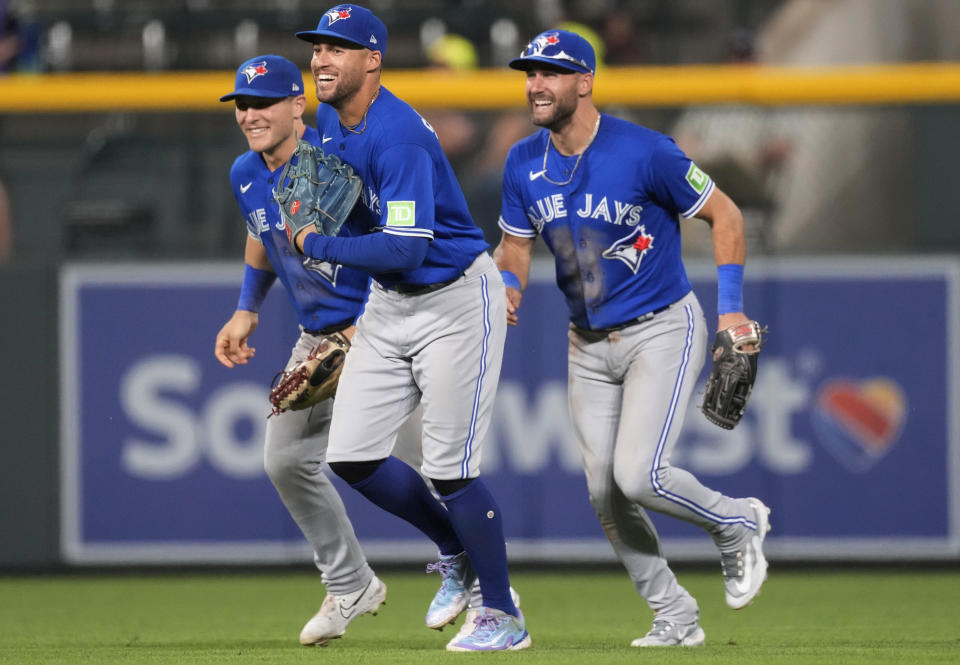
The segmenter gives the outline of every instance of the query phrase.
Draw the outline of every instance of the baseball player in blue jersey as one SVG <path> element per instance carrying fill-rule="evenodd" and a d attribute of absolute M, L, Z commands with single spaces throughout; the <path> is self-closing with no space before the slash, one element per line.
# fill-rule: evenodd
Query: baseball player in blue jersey
<path fill-rule="evenodd" d="M 237 72 L 235 89 L 220 100 L 236 102 L 236 120 L 251 149 L 237 158 L 230 171 L 231 187 L 246 221 L 245 271 L 237 309 L 216 337 L 215 355 L 227 368 L 246 363 L 255 353 L 247 342 L 259 323 L 257 313 L 271 285 L 279 277 L 298 315 L 301 334 L 292 350 L 288 367 L 302 361 L 323 335 L 341 331 L 350 338 L 367 293 L 369 278 L 363 273 L 332 262 L 305 259 L 290 248 L 272 191 L 277 175 L 295 149 L 298 137 L 319 144 L 317 131 L 304 125 L 301 118 L 306 105 L 301 72 L 290 60 L 266 54 L 242 63 Z M 284 504 L 313 548 L 315 561 L 329 592 L 316 615 L 303 627 L 300 643 L 322 645 L 342 635 L 350 621 L 364 613 L 375 613 L 386 597 L 386 588 L 368 565 L 336 489 L 322 471 L 332 410 L 330 399 L 307 409 L 280 413 L 267 420 L 265 450 L 265 468 Z"/>
<path fill-rule="evenodd" d="M 442 585 L 426 613 L 426 626 L 439 629 L 455 620 L 469 605 L 469 588 L 478 577 L 484 602 L 470 633 L 446 644 L 451 651 L 514 650 L 530 646 L 524 619 L 511 597 L 501 511 L 479 474 L 481 446 L 488 429 L 500 371 L 506 328 L 505 289 L 481 232 L 471 219 L 462 192 L 431 126 L 407 104 L 379 84 L 387 40 L 386 26 L 369 9 L 345 3 L 325 12 L 315 30 L 298 32 L 296 36 L 313 44 L 311 68 L 320 105 L 316 119 L 322 147 L 352 166 L 364 183 L 363 205 L 357 205 L 346 226 L 363 235 L 327 237 L 306 229 L 295 238 L 298 247 L 310 258 L 360 269 L 374 276 L 370 295 L 343 369 L 334 408 L 327 458 L 333 470 L 375 504 L 415 525 L 439 547 L 440 561 L 427 567 L 442 574 Z M 422 406 L 422 473 L 431 480 L 443 503 L 435 498 L 418 472 L 392 455 L 399 427 L 419 402 Z"/>
<path fill-rule="evenodd" d="M 536 237 L 541 236 L 555 257 L 557 283 L 565 295 L 571 318 L 568 369 L 570 414 L 583 459 L 591 502 L 614 549 L 640 593 L 655 613 L 652 629 L 633 646 L 699 645 L 705 642 L 696 601 L 677 581 L 661 553 L 657 533 L 645 510 L 656 510 L 698 526 L 709 533 L 720 551 L 728 606 L 737 610 L 749 604 L 762 586 L 768 567 L 761 547 L 769 525 L 767 507 L 757 498 L 729 498 L 702 485 L 693 475 L 669 463 L 705 354 L 709 330 L 681 263 L 680 218 L 698 217 L 710 223 L 719 277 L 719 329 L 748 320 L 742 311 L 742 278 L 745 255 L 742 217 L 736 205 L 665 135 L 599 112 L 591 100 L 596 57 L 588 41 L 575 33 L 554 29 L 537 36 L 509 66 L 526 72 L 526 93 L 532 121 L 544 129 L 514 145 L 508 155 L 503 180 L 500 244 L 494 254 L 507 286 L 508 322 L 515 325 Z"/>

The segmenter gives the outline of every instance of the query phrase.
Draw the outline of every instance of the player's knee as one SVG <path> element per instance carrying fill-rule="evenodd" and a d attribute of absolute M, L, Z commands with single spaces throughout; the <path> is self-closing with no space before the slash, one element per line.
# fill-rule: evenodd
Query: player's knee
<path fill-rule="evenodd" d="M 350 485 L 356 485 L 371 476 L 387 458 L 375 460 L 365 461 L 333 462 L 329 463 L 330 469 Z"/>
<path fill-rule="evenodd" d="M 466 487 L 472 482 L 472 478 L 465 479 L 443 480 L 434 479 L 430 479 L 434 487 L 441 497 L 448 497 L 458 492 Z"/>
<path fill-rule="evenodd" d="M 267 475 L 275 485 L 283 483 L 295 477 L 308 476 L 321 472 L 321 465 L 299 457 L 282 448 L 273 447 L 268 444 L 264 450 L 264 468 Z"/>
<path fill-rule="evenodd" d="M 649 507 L 655 504 L 658 499 L 662 498 L 662 486 L 659 481 L 659 471 L 653 479 L 649 472 L 635 473 L 615 472 L 615 480 L 622 493 L 631 501 L 645 507 Z"/>

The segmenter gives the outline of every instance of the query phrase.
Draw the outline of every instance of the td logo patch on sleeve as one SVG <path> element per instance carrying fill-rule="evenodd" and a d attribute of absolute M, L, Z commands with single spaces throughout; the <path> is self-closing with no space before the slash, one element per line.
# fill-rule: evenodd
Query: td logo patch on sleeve
<path fill-rule="evenodd" d="M 686 175 L 686 179 L 691 186 L 698 194 L 702 194 L 709 180 L 707 174 L 700 169 L 692 161 Z"/>
<path fill-rule="evenodd" d="M 386 226 L 391 227 L 411 227 L 415 225 L 415 201 L 387 201 L 387 219 Z"/>

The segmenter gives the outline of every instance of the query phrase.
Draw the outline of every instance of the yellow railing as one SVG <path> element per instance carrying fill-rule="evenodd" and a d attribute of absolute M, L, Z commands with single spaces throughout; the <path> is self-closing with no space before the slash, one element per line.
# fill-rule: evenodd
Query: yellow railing
<path fill-rule="evenodd" d="M 595 99 L 600 106 L 613 104 L 640 107 L 663 107 L 740 102 L 767 106 L 931 103 L 960 101 L 960 63 L 918 63 L 914 64 L 800 68 L 722 65 L 659 67 L 608 67 L 600 72 L 595 82 Z M 121 110 L 144 111 L 217 111 L 225 108 L 217 98 L 232 89 L 235 74 L 230 71 L 204 72 L 120 73 L 92 73 L 17 75 L 0 78 L 0 113 L 54 112 L 59 113 Z M 461 75 L 427 70 L 385 70 L 384 85 L 419 109 L 439 107 L 484 110 L 514 108 L 523 105 L 523 73 L 505 69 L 489 69 Z M 309 72 L 304 72 L 309 91 Z"/>

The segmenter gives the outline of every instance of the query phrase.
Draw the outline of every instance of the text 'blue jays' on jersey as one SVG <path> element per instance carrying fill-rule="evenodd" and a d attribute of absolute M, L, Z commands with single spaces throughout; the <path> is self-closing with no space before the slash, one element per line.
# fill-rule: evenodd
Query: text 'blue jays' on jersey
<path fill-rule="evenodd" d="M 533 238 L 540 234 L 555 257 L 557 283 L 565 295 L 574 325 L 593 330 L 615 326 L 673 303 L 692 290 L 682 262 L 679 216 L 692 217 L 700 210 L 715 188 L 712 180 L 681 152 L 669 136 L 602 113 L 598 133 L 574 171 L 577 156 L 563 157 L 551 143 L 545 170 L 544 157 L 550 137 L 547 128 L 515 144 L 509 153 L 504 171 L 500 228 L 510 235 Z M 546 178 L 563 184 L 573 174 L 568 185 L 553 185 Z"/>
<path fill-rule="evenodd" d="M 258 152 L 248 151 L 236 159 L 231 169 L 230 178 L 234 195 L 245 218 L 249 235 L 262 243 L 275 273 L 283 284 L 297 313 L 300 325 L 307 329 L 317 330 L 358 318 L 368 293 L 369 277 L 364 273 L 339 265 L 300 256 L 290 247 L 278 206 L 273 197 L 273 188 L 283 166 L 271 172 Z M 319 135 L 313 128 L 307 127 L 303 139 L 314 144 L 319 144 Z"/>
<path fill-rule="evenodd" d="M 470 215 L 463 193 L 433 129 L 414 109 L 381 86 L 380 91 L 360 127 L 351 131 L 343 127 L 335 110 L 327 104 L 320 104 L 317 113 L 317 128 L 322 134 L 322 147 L 325 153 L 333 153 L 352 166 L 364 183 L 363 200 L 365 207 L 358 205 L 348 220 L 348 226 L 355 232 L 374 230 L 400 236 L 427 238 L 431 240 L 423 265 L 413 270 L 374 274 L 375 279 L 388 288 L 395 284 L 432 284 L 457 278 L 489 246 Z"/>

